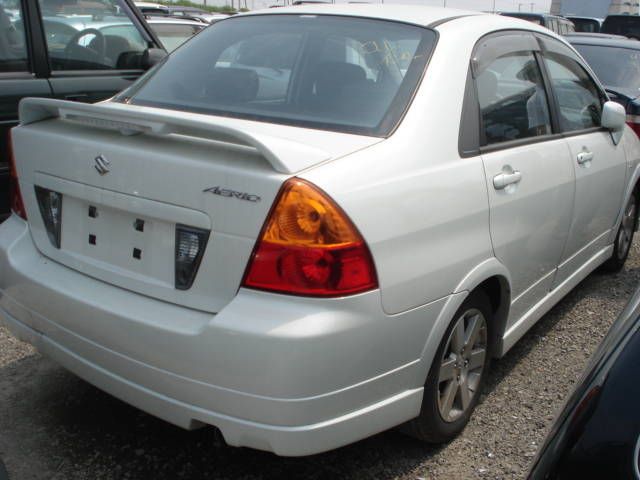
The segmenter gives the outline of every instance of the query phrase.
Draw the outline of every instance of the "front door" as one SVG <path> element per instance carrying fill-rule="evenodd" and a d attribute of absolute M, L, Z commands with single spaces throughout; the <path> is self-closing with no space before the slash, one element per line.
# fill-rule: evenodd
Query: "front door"
<path fill-rule="evenodd" d="M 105 0 L 88 4 L 80 2 L 54 2 L 47 0 L 38 0 L 51 71 L 50 80 L 54 96 L 63 99 L 85 102 L 94 102 L 103 100 L 126 88 L 141 75 L 142 58 L 146 49 L 154 45 L 154 41 L 140 25 L 126 3 L 115 0 Z"/>
<path fill-rule="evenodd" d="M 575 206 L 570 233 L 555 283 L 560 284 L 612 241 L 612 231 L 621 208 L 626 176 L 626 156 L 622 145 L 614 145 L 610 132 L 600 127 L 601 108 L 607 97 L 577 60 L 575 54 L 568 48 L 555 40 L 545 37 L 542 42 L 545 46 L 544 61 L 556 100 L 560 128 L 566 137 L 576 178 Z"/>
<path fill-rule="evenodd" d="M 29 49 L 30 43 L 26 39 L 25 30 L 26 7 L 18 0 L 0 0 L 0 223 L 9 215 L 9 181 L 8 146 L 7 142 L 9 129 L 18 123 L 18 105 L 21 98 L 32 96 L 51 96 L 51 89 L 46 79 L 36 78 L 33 57 Z"/>

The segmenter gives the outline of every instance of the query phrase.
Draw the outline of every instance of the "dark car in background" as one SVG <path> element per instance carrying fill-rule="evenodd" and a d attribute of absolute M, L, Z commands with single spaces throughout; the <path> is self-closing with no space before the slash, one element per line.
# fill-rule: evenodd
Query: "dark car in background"
<path fill-rule="evenodd" d="M 638 379 L 640 367 L 640 288 L 612 327 L 591 360 L 576 388 L 558 417 L 539 453 L 529 476 L 529 480 L 554 480 L 577 479 L 585 480 L 622 479 L 640 479 L 640 383 Z"/>
<path fill-rule="evenodd" d="M 602 20 L 597 18 L 591 17 L 566 16 L 566 18 L 571 21 L 574 25 L 576 32 L 599 33 L 601 29 Z"/>
<path fill-rule="evenodd" d="M 523 19 L 545 27 L 560 35 L 564 35 L 575 31 L 573 23 L 569 20 L 563 17 L 542 13 L 507 12 L 500 12 L 501 15 Z"/>
<path fill-rule="evenodd" d="M 604 21 L 601 28 L 601 32 L 622 35 L 636 40 L 640 40 L 640 16 L 634 15 L 609 15 Z"/>
<path fill-rule="evenodd" d="M 9 215 L 9 177 L 7 132 L 18 123 L 18 102 L 25 97 L 50 97 L 87 102 L 103 100 L 126 88 L 156 61 L 166 54 L 156 36 L 129 0 L 0 0 L 0 222 Z"/>
<path fill-rule="evenodd" d="M 575 36 L 571 35 L 566 38 L 587 61 L 605 87 L 611 99 L 623 105 L 627 112 L 627 123 L 640 137 L 640 42 L 628 39 L 609 38 L 605 35 L 599 36 Z"/>

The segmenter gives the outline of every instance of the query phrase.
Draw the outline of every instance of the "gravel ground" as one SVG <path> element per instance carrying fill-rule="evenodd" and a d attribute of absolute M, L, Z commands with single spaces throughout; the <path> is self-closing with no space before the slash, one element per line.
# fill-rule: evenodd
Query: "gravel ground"
<path fill-rule="evenodd" d="M 336 451 L 305 458 L 288 459 L 257 451 L 227 447 L 212 428 L 186 432 L 139 411 L 94 388 L 14 339 L 0 327 L 0 456 L 6 464 L 11 480 L 36 479 L 152 479 L 203 478 L 230 479 L 332 478 L 411 479 L 518 479 L 523 477 L 555 415 L 580 374 L 588 359 L 632 293 L 640 278 L 640 247 L 635 244 L 625 270 L 617 275 L 592 274 L 548 314 L 502 360 L 494 362 L 487 389 L 469 425 L 460 437 L 446 446 L 436 447 L 423 445 L 394 431 L 386 432 Z"/>

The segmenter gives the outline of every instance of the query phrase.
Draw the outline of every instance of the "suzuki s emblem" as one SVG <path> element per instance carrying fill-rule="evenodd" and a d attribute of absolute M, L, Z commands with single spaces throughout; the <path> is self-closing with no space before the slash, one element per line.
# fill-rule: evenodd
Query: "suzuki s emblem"
<path fill-rule="evenodd" d="M 95 164 L 94 166 L 97 171 L 101 176 L 106 174 L 110 171 L 109 167 L 110 163 L 103 155 L 98 155 L 94 160 Z"/>

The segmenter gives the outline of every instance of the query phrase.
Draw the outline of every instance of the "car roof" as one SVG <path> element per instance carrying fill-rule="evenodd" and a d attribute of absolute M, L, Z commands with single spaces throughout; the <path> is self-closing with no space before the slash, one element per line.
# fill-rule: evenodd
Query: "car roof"
<path fill-rule="evenodd" d="M 421 5 L 379 4 L 307 4 L 303 5 L 259 10 L 241 14 L 239 16 L 286 14 L 317 14 L 353 16 L 396 21 L 425 26 L 430 26 L 460 17 L 486 15 L 481 12 L 439 7 L 432 7 Z"/>
<path fill-rule="evenodd" d="M 629 19 L 634 20 L 632 19 L 638 20 L 640 20 L 639 19 L 637 15 L 619 14 L 611 14 L 606 17 L 605 20 L 609 18 L 615 19 L 620 18 Z"/>
<path fill-rule="evenodd" d="M 599 21 L 601 24 L 604 19 L 596 17 L 592 17 L 575 15 L 567 15 L 564 17 L 570 19 L 589 20 Z"/>
<path fill-rule="evenodd" d="M 613 34 L 609 33 L 593 32 L 571 32 L 563 35 L 566 37 L 573 38 L 584 37 L 589 37 L 599 39 L 617 39 L 628 40 L 628 38 L 623 35 Z"/>
<path fill-rule="evenodd" d="M 591 35 L 580 35 L 574 36 L 568 35 L 564 38 L 572 44 L 601 46 L 627 48 L 630 49 L 640 50 L 640 41 L 628 39 L 612 38 L 605 35 L 598 37 Z"/>
<path fill-rule="evenodd" d="M 554 18 L 558 19 L 569 20 L 565 17 L 559 16 L 547 13 L 529 12 L 510 12 L 506 11 L 504 12 L 500 12 L 500 15 L 508 16 L 521 17 L 529 17 L 550 18 Z"/>

